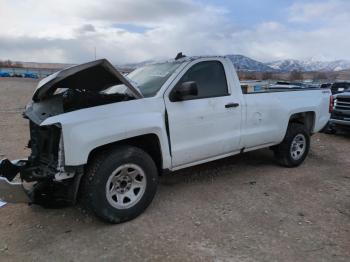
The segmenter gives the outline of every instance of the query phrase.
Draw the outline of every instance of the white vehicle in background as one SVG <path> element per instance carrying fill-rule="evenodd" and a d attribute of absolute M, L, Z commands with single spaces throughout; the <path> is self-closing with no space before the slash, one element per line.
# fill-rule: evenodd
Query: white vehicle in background
<path fill-rule="evenodd" d="M 350 129 L 350 91 L 348 92 L 339 93 L 334 95 L 333 96 L 333 102 L 331 106 L 331 110 L 332 112 L 331 117 L 326 129 L 325 128 L 325 132 L 330 134 L 334 134 L 339 130 L 348 131 L 349 133 Z"/>
<path fill-rule="evenodd" d="M 55 204 L 74 204 L 78 195 L 93 212 L 108 222 L 117 223 L 133 219 L 144 211 L 151 202 L 156 192 L 158 178 L 161 174 L 252 150 L 270 147 L 274 152 L 277 160 L 282 166 L 293 167 L 300 165 L 307 156 L 310 146 L 310 136 L 323 128 L 329 119 L 330 90 L 312 89 L 276 89 L 263 92 L 243 94 L 239 80 L 231 61 L 224 57 L 188 57 L 178 56 L 176 60 L 144 66 L 124 77 L 106 60 L 100 60 L 69 68 L 54 74 L 40 82 L 24 114 L 30 123 L 30 142 L 31 154 L 27 160 L 13 161 L 3 160 L 0 165 L 0 198 L 10 202 L 27 201 L 45 206 Z M 23 183 L 11 182 L 18 173 Z M 31 188 L 26 188 L 27 182 L 35 182 Z"/>

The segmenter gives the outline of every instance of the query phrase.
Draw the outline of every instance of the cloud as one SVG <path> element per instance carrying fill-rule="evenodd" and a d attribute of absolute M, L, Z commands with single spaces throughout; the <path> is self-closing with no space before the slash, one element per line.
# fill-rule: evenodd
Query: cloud
<path fill-rule="evenodd" d="M 192 1 L 184 0 L 172 1 L 174 0 L 163 0 L 141 1 L 137 1 L 121 0 L 117 1 L 111 0 L 104 0 L 103 2 L 99 1 L 92 1 L 86 2 L 85 7 L 78 14 L 85 19 L 99 20 L 117 23 L 132 23 L 145 25 L 156 25 L 159 23 L 168 23 L 172 20 L 177 20 L 190 14 L 198 12 L 201 8 L 201 6 Z"/>
<path fill-rule="evenodd" d="M 69 1 L 63 0 L 57 5 L 51 0 L 41 4 L 39 9 L 34 8 L 39 4 L 33 0 L 27 0 L 25 5 L 21 4 L 14 9 L 14 3 L 8 1 L 6 5 L 0 5 L 3 14 L 0 18 L 0 23 L 12 24 L 0 33 L 0 57 L 21 60 L 26 59 L 44 61 L 53 61 L 48 52 L 41 56 L 36 56 L 42 49 L 49 50 L 61 50 L 62 55 L 57 62 L 83 62 L 89 60 L 93 57 L 93 51 L 96 46 L 98 57 L 106 57 L 117 63 L 137 62 L 141 60 L 165 58 L 174 55 L 180 50 L 195 54 L 216 52 L 215 46 L 227 46 L 220 41 L 230 30 L 231 26 L 225 25 L 225 9 L 184 0 L 175 2 L 170 0 L 140 1 L 113 1 L 109 0 L 102 2 L 95 0 L 84 1 L 76 0 L 69 5 Z M 125 29 L 123 23 L 145 26 L 144 32 L 131 32 Z M 51 18 L 49 15 L 51 6 L 58 6 Z M 31 5 L 34 13 L 26 13 L 24 9 L 29 8 Z M 66 14 L 62 9 L 63 5 L 67 10 Z M 55 54 L 54 59 L 58 59 Z"/>
<path fill-rule="evenodd" d="M 169 0 L 133 0 L 106 0 L 102 2 L 97 0 L 48 0 L 44 1 L 30 0 L 1 0 L 0 5 L 0 22 L 3 26 L 0 35 L 0 59 L 7 59 L 29 61 L 63 62 L 78 63 L 93 60 L 95 46 L 98 58 L 105 57 L 118 64 L 138 62 L 150 59 L 159 59 L 173 57 L 178 52 L 182 51 L 186 54 L 195 55 L 240 53 L 262 61 L 267 61 L 285 58 L 295 58 L 300 59 L 311 57 L 330 60 L 343 58 L 350 59 L 348 49 L 350 42 L 348 31 L 350 4 L 344 0 L 314 1 L 299 1 L 288 7 L 285 20 L 273 21 L 266 15 L 265 22 L 248 27 L 234 23 L 229 9 L 225 7 L 192 0 L 173 1 Z"/>
<path fill-rule="evenodd" d="M 290 11 L 289 20 L 293 22 L 309 22 L 313 23 L 326 22 L 329 24 L 333 24 L 334 22 L 339 23 L 349 22 L 350 20 L 349 11 L 350 13 L 350 2 L 347 0 L 329 0 L 327 1 L 297 2 L 290 7 Z"/>
<path fill-rule="evenodd" d="M 76 29 L 76 32 L 78 35 L 82 35 L 91 33 L 95 33 L 96 31 L 95 27 L 93 25 L 89 24 L 85 24 L 80 27 Z"/>

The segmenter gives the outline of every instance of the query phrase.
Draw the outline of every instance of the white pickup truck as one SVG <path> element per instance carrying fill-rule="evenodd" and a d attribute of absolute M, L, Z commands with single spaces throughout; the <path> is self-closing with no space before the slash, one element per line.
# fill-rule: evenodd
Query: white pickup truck
<path fill-rule="evenodd" d="M 31 102 L 27 106 L 23 116 L 30 121 L 30 142 L 31 154 L 27 160 L 10 161 L 5 159 L 0 162 L 0 199 L 10 202 L 27 201 L 45 206 L 50 205 L 74 204 L 78 197 L 98 216 L 111 223 L 118 223 L 133 219 L 144 211 L 151 202 L 156 192 L 158 176 L 165 173 L 252 150 L 269 147 L 274 151 L 277 160 L 282 166 L 293 167 L 300 165 L 307 156 L 310 146 L 310 136 L 323 128 L 329 120 L 330 90 L 312 89 L 275 89 L 262 92 L 244 94 L 233 65 L 229 59 L 224 57 L 181 57 L 174 60 L 144 66 L 123 77 L 107 60 L 99 60 L 62 70 L 42 80 L 35 91 Z"/>

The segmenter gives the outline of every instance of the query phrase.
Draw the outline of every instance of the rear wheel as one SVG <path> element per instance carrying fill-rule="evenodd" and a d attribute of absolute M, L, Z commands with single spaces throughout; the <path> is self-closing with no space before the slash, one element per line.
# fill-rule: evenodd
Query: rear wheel
<path fill-rule="evenodd" d="M 142 213 L 150 204 L 156 192 L 158 179 L 157 169 L 155 163 L 149 155 L 139 148 L 128 146 L 122 146 L 114 150 L 100 154 L 89 164 L 82 186 L 83 196 L 83 200 L 86 206 L 98 216 L 104 220 L 111 223 L 121 223 L 133 219 Z"/>
<path fill-rule="evenodd" d="M 297 123 L 290 123 L 287 132 L 283 141 L 278 146 L 274 148 L 275 157 L 280 164 L 287 167 L 295 167 L 300 165 L 305 159 L 309 151 L 310 145 L 310 135 L 304 125 Z"/>

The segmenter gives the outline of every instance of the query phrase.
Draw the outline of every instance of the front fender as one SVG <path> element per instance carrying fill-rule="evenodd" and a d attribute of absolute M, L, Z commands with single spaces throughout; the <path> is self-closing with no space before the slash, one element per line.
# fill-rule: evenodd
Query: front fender
<path fill-rule="evenodd" d="M 65 165 L 72 166 L 82 165 L 87 163 L 88 157 L 91 151 L 101 146 L 119 141 L 130 138 L 147 134 L 155 134 L 159 139 L 163 156 L 166 155 L 167 141 L 166 136 L 163 132 L 165 129 L 161 121 L 162 117 L 161 114 L 155 115 L 156 114 L 149 115 L 145 114 L 135 119 L 130 119 L 126 117 L 111 119 L 104 119 L 91 122 L 81 123 L 77 125 L 62 125 L 65 157 Z M 167 162 L 166 157 L 162 160 Z M 168 163 L 164 163 L 164 165 L 168 165 Z"/>
<path fill-rule="evenodd" d="M 163 160 L 163 168 L 169 168 L 171 164 L 168 141 L 166 131 L 164 117 L 164 105 L 161 101 L 153 100 L 140 99 L 130 102 L 120 103 L 85 109 L 53 117 L 43 122 L 42 125 L 48 125 L 58 123 L 61 125 L 64 145 L 64 157 L 66 166 L 74 166 L 83 165 L 87 163 L 90 152 L 98 147 L 133 137 L 149 134 L 156 134 L 160 143 Z"/>

